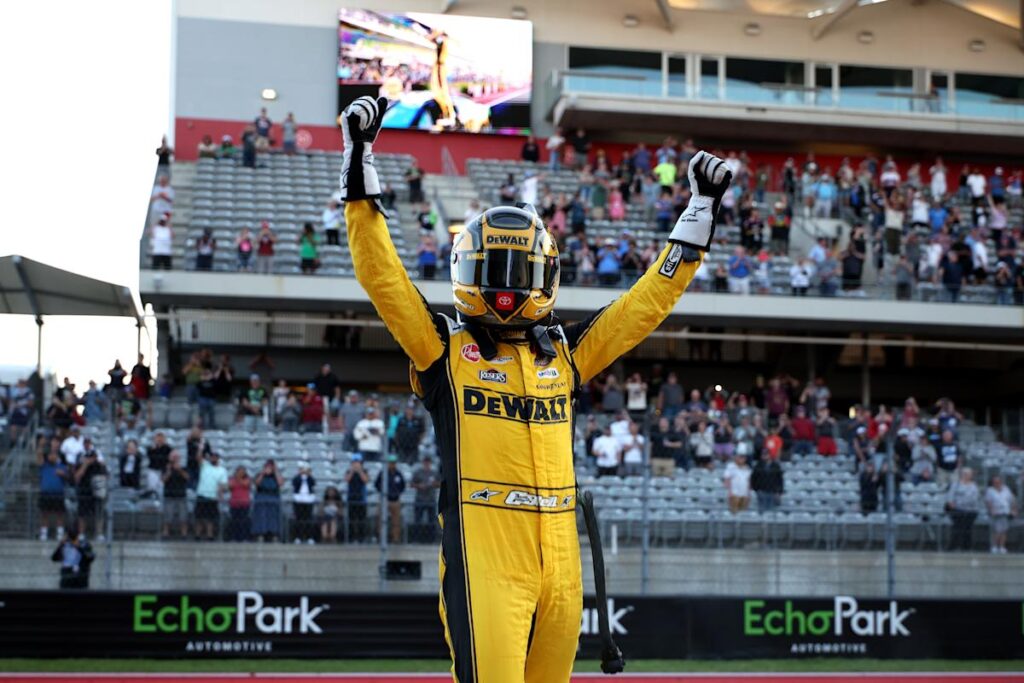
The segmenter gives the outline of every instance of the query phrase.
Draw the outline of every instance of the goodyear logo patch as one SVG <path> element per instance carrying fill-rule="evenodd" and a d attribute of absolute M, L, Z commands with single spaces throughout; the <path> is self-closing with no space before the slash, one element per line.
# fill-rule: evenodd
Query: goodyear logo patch
<path fill-rule="evenodd" d="M 478 376 L 481 381 L 504 384 L 507 384 L 507 374 L 504 372 L 493 370 L 488 370 L 480 370 Z"/>
<path fill-rule="evenodd" d="M 568 397 L 563 395 L 548 398 L 510 394 L 480 387 L 465 386 L 463 392 L 463 402 L 464 410 L 467 415 L 476 415 L 531 424 L 556 424 L 568 422 Z"/>

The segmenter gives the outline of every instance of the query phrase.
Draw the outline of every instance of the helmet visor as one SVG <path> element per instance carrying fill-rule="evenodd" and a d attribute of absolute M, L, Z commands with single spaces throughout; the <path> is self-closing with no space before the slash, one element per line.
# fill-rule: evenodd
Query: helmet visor
<path fill-rule="evenodd" d="M 535 257 L 532 253 L 518 250 L 493 249 L 484 252 L 484 258 L 459 258 L 456 264 L 458 273 L 458 283 L 493 288 L 516 289 L 543 289 L 551 277 L 547 271 L 547 259 Z M 476 256 L 478 252 L 466 252 L 466 255 Z"/>

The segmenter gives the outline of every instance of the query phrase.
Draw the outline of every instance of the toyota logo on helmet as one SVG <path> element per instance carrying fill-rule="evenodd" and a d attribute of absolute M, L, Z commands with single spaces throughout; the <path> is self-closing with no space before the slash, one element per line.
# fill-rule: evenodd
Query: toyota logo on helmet
<path fill-rule="evenodd" d="M 492 208 L 470 221 L 455 238 L 451 254 L 451 272 L 455 307 L 463 319 L 472 319 L 486 325 L 508 328 L 530 327 L 547 319 L 553 309 L 559 282 L 559 263 L 557 245 L 532 207 L 523 203 L 513 207 L 505 206 Z"/>

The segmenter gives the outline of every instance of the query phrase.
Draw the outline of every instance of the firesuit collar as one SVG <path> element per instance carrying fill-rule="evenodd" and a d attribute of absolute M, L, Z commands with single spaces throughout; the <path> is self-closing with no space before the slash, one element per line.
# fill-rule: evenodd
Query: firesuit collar
<path fill-rule="evenodd" d="M 478 346 L 481 356 L 487 360 L 492 360 L 498 356 L 497 342 L 502 341 L 510 343 L 517 343 L 529 342 L 538 356 L 549 358 L 555 358 L 557 354 L 550 337 L 554 330 L 543 325 L 535 325 L 527 329 L 505 330 L 500 331 L 492 330 L 473 321 L 465 321 L 466 328 Z"/>

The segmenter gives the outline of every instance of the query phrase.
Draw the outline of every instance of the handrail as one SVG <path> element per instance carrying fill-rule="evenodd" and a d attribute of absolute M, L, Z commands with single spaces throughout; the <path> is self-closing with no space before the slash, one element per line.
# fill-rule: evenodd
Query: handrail
<path fill-rule="evenodd" d="M 6 458 L 0 464 L 0 501 L 4 498 L 12 485 L 16 483 L 19 474 L 24 466 L 25 454 L 34 451 L 35 438 L 39 419 L 36 411 L 32 411 L 29 422 L 16 441 L 11 446 Z"/>
<path fill-rule="evenodd" d="M 148 234 L 150 226 L 151 203 L 147 200 L 145 214 L 142 224 L 142 232 L 139 242 L 139 263 L 140 269 L 147 269 L 147 263 L 146 259 L 148 251 Z M 156 184 L 161 174 L 159 162 L 157 162 L 151 186 L 151 191 Z"/>
<path fill-rule="evenodd" d="M 455 176 L 459 174 L 457 165 L 451 152 L 447 145 L 442 145 L 440 152 L 441 156 L 442 170 L 444 175 L 449 176 Z"/>
<path fill-rule="evenodd" d="M 560 77 L 571 76 L 592 77 L 605 78 L 614 80 L 645 81 L 652 80 L 635 74 L 626 74 L 610 72 L 597 72 L 581 70 L 564 69 L 553 72 Z"/>

